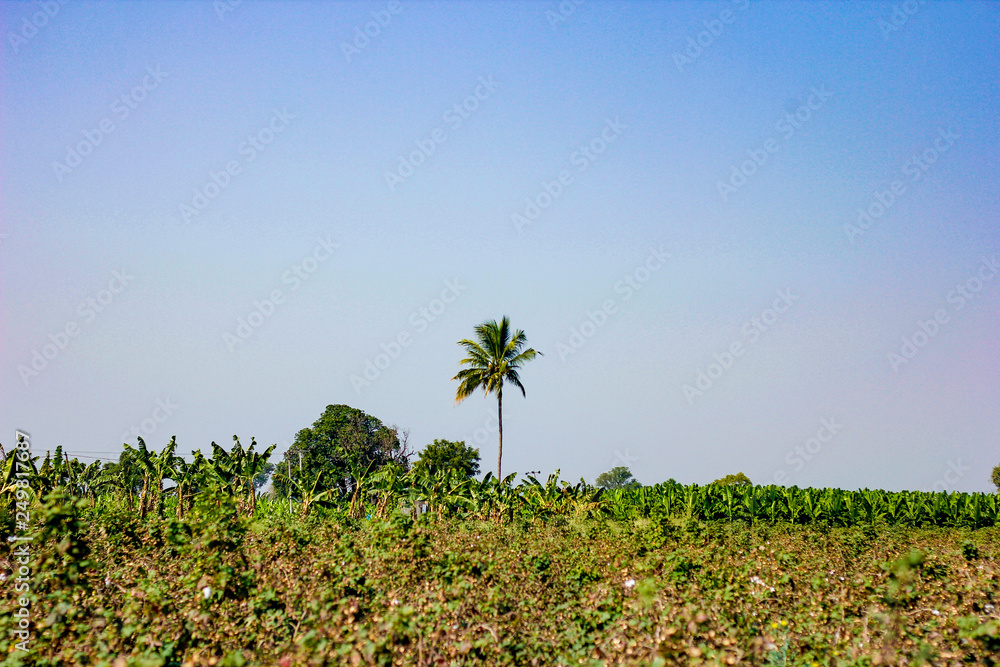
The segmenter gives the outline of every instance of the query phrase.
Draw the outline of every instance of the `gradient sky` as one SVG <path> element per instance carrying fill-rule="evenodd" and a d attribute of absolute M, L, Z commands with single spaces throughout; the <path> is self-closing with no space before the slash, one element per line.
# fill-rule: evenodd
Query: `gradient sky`
<path fill-rule="evenodd" d="M 30 432 L 36 453 L 61 445 L 84 460 L 116 458 L 133 427 L 156 449 L 176 434 L 181 452 L 230 444 L 233 434 L 283 449 L 330 404 L 347 403 L 408 431 L 416 449 L 439 437 L 480 446 L 485 473 L 496 463 L 495 398 L 454 403 L 460 347 L 478 322 L 508 314 L 542 356 L 521 372 L 528 398 L 505 394 L 504 471 L 554 471 L 573 480 L 627 464 L 641 482 L 706 482 L 740 470 L 759 484 L 990 491 L 989 470 L 1000 461 L 1000 276 L 992 264 L 1000 254 L 1000 6 L 994 3 L 852 3 L 793 2 L 252 2 L 0 2 L 0 291 L 0 443 L 13 445 L 15 428 Z M 396 182 L 386 178 L 421 145 L 434 150 Z M 410 343 L 394 358 L 377 356 L 401 336 Z M 261 324 L 236 345 L 240 317 Z M 384 366 L 368 385 L 360 386 L 368 362 Z M 859 209 L 877 213 L 865 230 L 856 227 Z M 458 288 L 452 303 L 437 302 L 450 283 Z"/>

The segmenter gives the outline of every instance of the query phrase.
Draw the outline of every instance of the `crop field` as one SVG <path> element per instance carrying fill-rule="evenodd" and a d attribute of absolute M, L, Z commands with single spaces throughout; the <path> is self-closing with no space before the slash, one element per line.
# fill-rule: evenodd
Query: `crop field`
<path fill-rule="evenodd" d="M 12 533 L 17 510 L 31 517 L 29 591 L 33 651 L 14 651 L 19 620 L 14 613 L 0 616 L 0 646 L 6 665 L 554 665 L 646 664 L 653 665 L 993 665 L 1000 655 L 1000 537 L 995 495 L 665 485 L 609 491 L 558 480 L 464 479 L 449 474 L 423 475 L 388 468 L 361 478 L 350 498 L 248 496 L 247 476 L 255 470 L 253 449 L 217 450 L 192 477 L 187 499 L 177 493 L 152 494 L 148 483 L 164 453 L 149 452 L 144 445 L 103 470 L 73 461 L 28 459 L 19 478 L 17 451 L 5 460 L 4 519 Z M 3 545 L 4 576 L 18 576 L 16 545 Z M 5 586 L 4 609 L 17 609 L 17 593 Z"/>

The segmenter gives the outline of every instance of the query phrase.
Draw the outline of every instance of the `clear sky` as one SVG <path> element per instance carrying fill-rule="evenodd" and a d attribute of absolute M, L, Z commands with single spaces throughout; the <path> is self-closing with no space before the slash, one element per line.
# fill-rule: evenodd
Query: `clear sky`
<path fill-rule="evenodd" d="M 480 446 L 484 471 L 496 467 L 495 399 L 478 396 L 454 406 L 460 347 L 478 323 L 508 314 L 542 356 L 523 369 L 526 399 L 508 390 L 504 404 L 504 471 L 554 471 L 574 480 L 627 464 L 641 482 L 706 482 L 740 470 L 759 484 L 990 491 L 989 470 L 1000 461 L 1000 52 L 1000 5 L 988 2 L 517 2 L 50 2 L 0 2 L 0 443 L 13 444 L 15 428 L 30 432 L 36 452 L 62 445 L 74 456 L 112 458 L 139 433 L 156 449 L 176 435 L 182 452 L 252 437 L 281 451 L 330 404 L 346 403 L 408 431 L 417 450 L 437 437 Z"/>

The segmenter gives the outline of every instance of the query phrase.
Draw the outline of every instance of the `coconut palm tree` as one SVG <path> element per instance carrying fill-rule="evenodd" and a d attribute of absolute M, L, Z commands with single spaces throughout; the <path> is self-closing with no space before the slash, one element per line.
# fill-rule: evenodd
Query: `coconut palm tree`
<path fill-rule="evenodd" d="M 511 331 L 509 318 L 505 315 L 500 322 L 492 321 L 483 322 L 474 329 L 478 341 L 463 339 L 458 344 L 465 348 L 466 357 L 459 362 L 465 367 L 452 379 L 460 381 L 455 402 L 459 403 L 479 389 L 483 389 L 485 396 L 495 392 L 498 402 L 498 418 L 499 438 L 497 479 L 502 479 L 501 471 L 503 430 L 502 423 L 502 391 L 504 383 L 509 383 L 520 389 L 524 397 L 525 390 L 519 378 L 518 371 L 523 364 L 541 354 L 532 348 L 524 349 L 526 337 L 522 330 Z"/>

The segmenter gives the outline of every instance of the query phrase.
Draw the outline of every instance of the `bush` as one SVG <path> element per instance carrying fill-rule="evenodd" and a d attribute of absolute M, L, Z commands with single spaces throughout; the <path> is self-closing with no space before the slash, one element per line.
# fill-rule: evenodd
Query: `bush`
<path fill-rule="evenodd" d="M 752 486 L 752 482 L 744 473 L 740 472 L 735 475 L 731 474 L 719 479 L 715 480 L 713 484 L 724 486 L 736 485 L 737 486 Z"/>

